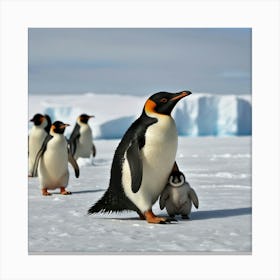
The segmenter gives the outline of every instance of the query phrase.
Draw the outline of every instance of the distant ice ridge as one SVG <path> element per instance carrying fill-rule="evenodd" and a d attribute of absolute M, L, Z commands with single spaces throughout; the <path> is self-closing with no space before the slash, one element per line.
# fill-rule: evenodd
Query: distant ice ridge
<path fill-rule="evenodd" d="M 174 116 L 180 136 L 228 136 L 251 135 L 252 129 L 252 120 L 251 97 L 248 95 L 244 96 L 230 95 L 222 95 L 224 96 L 205 94 L 196 94 L 189 96 L 189 99 L 184 99 L 177 104 L 174 112 Z"/>
<path fill-rule="evenodd" d="M 30 117 L 38 112 L 49 114 L 53 121 L 60 120 L 71 125 L 66 131 L 66 137 L 70 134 L 78 115 L 82 113 L 93 114 L 97 117 L 90 122 L 93 132 L 94 139 L 110 139 L 121 138 L 132 122 L 141 114 L 146 97 L 141 97 L 122 95 L 109 95 L 88 93 L 81 95 L 66 95 L 56 96 L 46 95 L 42 96 L 34 95 L 29 95 L 29 111 Z M 231 95 L 197 94 L 193 93 L 192 95 L 179 101 L 172 114 L 175 120 L 177 127 L 179 136 L 230 136 L 251 135 L 252 129 L 252 120 L 251 95 Z"/>

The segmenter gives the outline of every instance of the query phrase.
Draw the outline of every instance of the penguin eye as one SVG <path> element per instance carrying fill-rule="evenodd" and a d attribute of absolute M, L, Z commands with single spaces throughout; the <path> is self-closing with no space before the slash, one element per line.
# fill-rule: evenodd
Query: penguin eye
<path fill-rule="evenodd" d="M 161 103 L 166 103 L 168 101 L 167 98 L 163 98 L 161 99 L 160 100 Z"/>

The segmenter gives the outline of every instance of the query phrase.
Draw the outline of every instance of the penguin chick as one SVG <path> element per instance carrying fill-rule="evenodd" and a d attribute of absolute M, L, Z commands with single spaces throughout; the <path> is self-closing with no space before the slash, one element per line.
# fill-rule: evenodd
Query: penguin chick
<path fill-rule="evenodd" d="M 159 202 L 161 211 L 165 207 L 170 217 L 174 217 L 176 215 L 181 215 L 183 219 L 189 219 L 191 211 L 192 205 L 193 203 L 196 208 L 198 208 L 199 204 L 198 198 L 194 189 L 190 187 L 189 183 L 185 181 L 185 175 L 181 172 L 178 171 L 171 174 L 169 178 L 168 183 L 162 193 Z"/>
<path fill-rule="evenodd" d="M 34 123 L 33 127 L 31 128 L 30 133 L 28 139 L 28 176 L 30 177 L 33 175 L 31 175 L 36 156 L 42 145 L 44 140 L 47 136 L 49 133 L 51 124 L 51 120 L 49 116 L 47 115 L 38 114 L 33 115 L 35 116 L 29 120 Z"/>
<path fill-rule="evenodd" d="M 86 114 L 81 114 L 77 119 L 76 125 L 75 126 L 70 136 L 69 140 L 70 150 L 73 156 L 76 160 L 80 157 L 83 158 L 88 158 L 92 155 L 94 158 L 96 155 L 96 149 L 94 144 L 93 143 L 92 131 L 89 125 L 88 126 L 88 121 L 89 119 L 95 117 L 92 115 L 90 116 Z"/>
<path fill-rule="evenodd" d="M 65 128 L 70 125 L 64 123 L 60 121 L 57 121 L 52 124 L 50 131 L 50 134 L 45 139 L 36 157 L 32 173 L 32 176 L 36 174 L 38 168 L 38 174 L 41 188 L 42 192 L 42 195 L 51 195 L 48 191 L 48 189 L 54 190 L 52 189 L 60 188 L 60 193 L 64 195 L 71 194 L 71 192 L 67 191 L 66 188 L 68 184 L 69 179 L 68 160 L 74 168 L 76 178 L 80 177 L 79 176 L 79 168 L 76 161 L 68 149 L 66 139 L 64 135 Z"/>
<path fill-rule="evenodd" d="M 150 223 L 165 223 L 170 221 L 170 219 L 155 216 L 152 211 L 152 207 L 163 190 L 174 165 L 177 148 L 178 138 L 177 131 L 174 119 L 170 115 L 173 109 L 179 100 L 191 94 L 188 90 L 177 93 L 159 92 L 153 95 L 146 101 L 141 115 L 129 128 L 124 135 L 115 152 L 111 168 L 111 175 L 108 189 L 100 200 L 95 203 L 88 211 L 88 214 L 103 212 L 119 212 L 125 210 L 132 210 L 137 212 L 141 219 L 145 219 Z"/>

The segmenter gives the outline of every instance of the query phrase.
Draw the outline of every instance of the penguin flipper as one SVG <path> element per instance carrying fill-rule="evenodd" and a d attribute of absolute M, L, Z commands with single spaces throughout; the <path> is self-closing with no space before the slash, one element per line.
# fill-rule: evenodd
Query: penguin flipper
<path fill-rule="evenodd" d="M 96 148 L 94 144 L 92 144 L 92 156 L 95 157 L 96 155 Z"/>
<path fill-rule="evenodd" d="M 80 126 L 77 122 L 71 134 L 69 139 L 70 149 L 71 154 L 74 155 L 76 151 L 77 145 L 77 141 L 80 136 L 79 129 L 80 131 Z"/>
<path fill-rule="evenodd" d="M 68 160 L 74 169 L 75 173 L 75 177 L 78 178 L 79 176 L 79 167 L 76 161 L 71 153 L 69 149 L 68 150 Z"/>
<path fill-rule="evenodd" d="M 46 151 L 47 143 L 50 142 L 48 141 L 54 137 L 48 134 L 45 138 L 40 149 L 37 154 L 35 160 L 32 171 L 31 172 L 31 177 L 37 177 L 37 171 L 39 163 L 39 161 L 41 157 L 44 153 Z"/>
<path fill-rule="evenodd" d="M 190 188 L 189 196 L 195 207 L 198 208 L 199 206 L 199 201 L 196 193 L 193 188 Z"/>
<path fill-rule="evenodd" d="M 166 200 L 168 199 L 169 195 L 168 191 L 166 190 L 168 189 L 164 189 L 164 190 L 161 195 L 160 198 L 159 203 L 161 211 L 162 210 L 164 209 L 166 204 Z"/>
<path fill-rule="evenodd" d="M 52 124 L 50 116 L 47 114 L 45 114 L 45 118 L 47 119 L 48 124 L 45 128 L 45 130 L 48 134 L 50 131 L 50 129 Z"/>
<path fill-rule="evenodd" d="M 134 140 L 131 144 L 127 151 L 127 159 L 129 164 L 131 177 L 131 186 L 133 193 L 137 193 L 139 190 L 142 182 L 143 168 L 142 160 L 140 155 L 140 151 L 138 141 Z"/>

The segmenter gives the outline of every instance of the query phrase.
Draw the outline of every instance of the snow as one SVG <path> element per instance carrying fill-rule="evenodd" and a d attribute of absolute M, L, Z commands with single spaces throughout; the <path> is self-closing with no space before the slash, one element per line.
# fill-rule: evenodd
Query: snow
<path fill-rule="evenodd" d="M 29 95 L 29 118 L 39 112 L 49 114 L 53 120 L 61 120 L 73 126 L 78 115 L 82 113 L 92 114 L 97 117 L 90 121 L 95 139 L 116 139 L 121 137 L 132 122 L 141 114 L 144 103 L 148 96 L 141 97 L 127 95 L 87 93 L 82 95 L 61 95 L 57 96 L 45 95 L 41 96 L 37 95 Z M 251 135 L 252 127 L 251 95 L 217 95 L 205 93 L 193 93 L 193 94 L 181 100 L 174 109 L 173 116 L 176 122 L 179 135 L 184 136 L 228 136 Z M 70 134 L 73 127 L 66 129 L 66 136 Z"/>
<path fill-rule="evenodd" d="M 97 157 L 93 159 L 85 159 L 79 160 L 80 170 L 80 178 L 75 178 L 72 168 L 69 164 L 70 176 L 70 183 L 67 189 L 74 193 L 70 196 L 59 195 L 57 190 L 49 197 L 44 197 L 40 194 L 38 178 L 29 178 L 28 185 L 28 247 L 30 254 L 62 253 L 67 254 L 79 253 L 84 254 L 118 254 L 123 253 L 160 254 L 225 253 L 251 254 L 252 249 L 252 234 L 251 221 L 252 217 L 251 184 L 251 136 L 244 137 L 179 137 L 178 153 L 176 159 L 187 180 L 197 193 L 200 205 L 198 210 L 193 207 L 190 220 L 182 220 L 177 216 L 178 222 L 164 225 L 149 224 L 145 221 L 140 220 L 135 212 L 124 212 L 120 214 L 105 214 L 87 215 L 87 209 L 99 199 L 107 188 L 109 180 L 111 163 L 114 151 L 119 143 L 119 139 L 96 140 Z M 156 215 L 167 216 L 165 209 L 161 212 L 157 201 L 153 208 Z"/>

